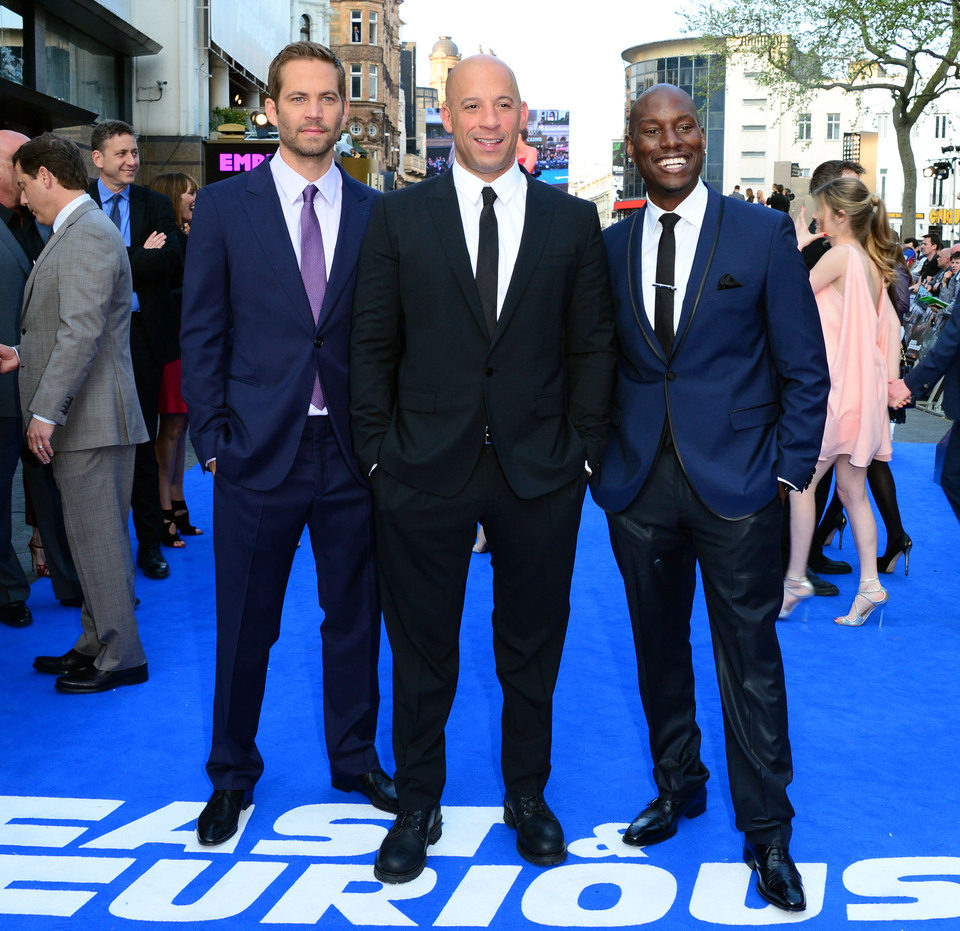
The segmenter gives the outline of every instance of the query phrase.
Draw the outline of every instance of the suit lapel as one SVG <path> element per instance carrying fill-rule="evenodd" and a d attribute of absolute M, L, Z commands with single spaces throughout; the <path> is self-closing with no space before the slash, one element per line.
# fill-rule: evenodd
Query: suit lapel
<path fill-rule="evenodd" d="M 336 169 L 341 172 L 341 209 L 336 248 L 318 325 L 336 304 L 356 264 L 365 227 L 366 211 L 361 208 L 371 195 L 365 187 L 348 176 L 338 165 Z"/>
<path fill-rule="evenodd" d="M 56 233 L 50 236 L 44 249 L 34 264 L 25 286 L 23 302 L 23 313 L 25 319 L 28 310 L 29 300 L 32 293 L 34 282 L 40 269 L 57 247 L 63 238 L 77 221 L 85 214 L 92 210 L 101 209 L 94 203 L 88 202 L 75 209 Z"/>
<path fill-rule="evenodd" d="M 642 251 L 644 222 L 646 211 L 644 206 L 632 218 L 626 249 L 626 280 L 633 314 L 641 333 L 653 352 L 666 363 L 666 357 L 651 325 L 646 311 L 643 296 L 642 263 Z"/>
<path fill-rule="evenodd" d="M 493 341 L 497 340 L 515 311 L 522 295 L 533 273 L 537 266 L 551 228 L 554 208 L 546 194 L 546 189 L 537 182 L 525 175 L 527 186 L 523 231 L 513 272 L 499 317 Z"/>
<path fill-rule="evenodd" d="M 280 202 L 268 160 L 266 160 L 248 174 L 244 200 L 244 207 L 250 219 L 252 228 L 270 265 L 276 280 L 288 297 L 290 304 L 309 320 L 311 327 L 315 326 L 312 312 Z"/>
<path fill-rule="evenodd" d="M 131 246 L 138 246 L 143 244 L 152 230 L 146 229 L 147 222 L 146 211 L 146 190 L 139 185 L 129 185 L 130 197 L 129 201 L 130 217 L 130 240 Z"/>
<path fill-rule="evenodd" d="M 448 261 L 468 305 L 483 333 L 488 333 L 465 240 L 457 195 L 451 169 L 440 177 L 433 190 L 428 204 L 436 229 L 441 247 L 447 255 Z"/>

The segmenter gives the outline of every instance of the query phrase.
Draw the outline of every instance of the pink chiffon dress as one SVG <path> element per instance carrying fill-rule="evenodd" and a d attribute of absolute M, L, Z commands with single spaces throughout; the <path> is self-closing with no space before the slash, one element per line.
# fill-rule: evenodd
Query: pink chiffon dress
<path fill-rule="evenodd" d="M 887 404 L 888 350 L 899 337 L 899 324 L 887 291 L 883 287 L 877 304 L 872 300 L 866 270 L 856 249 L 850 245 L 843 295 L 831 283 L 815 294 L 825 341 L 831 385 L 820 457 L 823 461 L 838 455 L 848 455 L 852 465 L 866 467 L 873 458 L 887 461 L 893 458 Z"/>

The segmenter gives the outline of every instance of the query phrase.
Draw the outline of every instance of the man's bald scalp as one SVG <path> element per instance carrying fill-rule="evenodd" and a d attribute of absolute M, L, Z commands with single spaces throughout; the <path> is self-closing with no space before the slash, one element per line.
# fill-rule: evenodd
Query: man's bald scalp
<path fill-rule="evenodd" d="M 446 97 L 448 101 L 453 100 L 457 84 L 462 72 L 469 72 L 473 66 L 482 65 L 493 65 L 499 67 L 509 74 L 517 101 L 521 100 L 517 80 L 514 71 L 500 59 L 495 56 L 484 54 L 478 54 L 464 59 L 448 72 L 446 87 Z"/>
<path fill-rule="evenodd" d="M 666 83 L 662 83 L 651 86 L 638 96 L 631 107 L 628 125 L 628 136 L 632 138 L 637 128 L 637 124 L 641 118 L 644 106 L 651 96 L 662 93 L 669 93 L 683 100 L 689 107 L 698 124 L 702 128 L 696 106 L 691 96 L 680 88 L 674 85 Z"/>

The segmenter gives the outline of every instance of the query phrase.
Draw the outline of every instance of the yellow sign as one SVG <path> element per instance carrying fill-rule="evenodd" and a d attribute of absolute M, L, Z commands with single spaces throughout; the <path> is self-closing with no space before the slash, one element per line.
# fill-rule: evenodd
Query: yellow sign
<path fill-rule="evenodd" d="M 952 208 L 935 208 L 930 211 L 930 225 L 952 225 L 960 222 L 960 209 Z"/>

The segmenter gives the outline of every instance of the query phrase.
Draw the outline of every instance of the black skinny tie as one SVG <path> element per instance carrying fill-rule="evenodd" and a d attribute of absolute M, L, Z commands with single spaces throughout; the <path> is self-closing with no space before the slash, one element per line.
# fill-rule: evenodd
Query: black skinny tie
<path fill-rule="evenodd" d="M 655 286 L 655 333 L 668 359 L 672 352 L 675 332 L 674 327 L 674 308 L 675 242 L 674 227 L 680 218 L 678 214 L 666 213 L 660 216 L 662 230 L 658 247 Z"/>
<path fill-rule="evenodd" d="M 494 209 L 494 202 L 497 195 L 492 187 L 486 185 L 482 190 L 483 207 L 480 215 L 478 248 L 476 272 L 476 281 L 488 333 L 492 338 L 497 322 L 498 256 L 499 251 L 497 218 Z"/>

